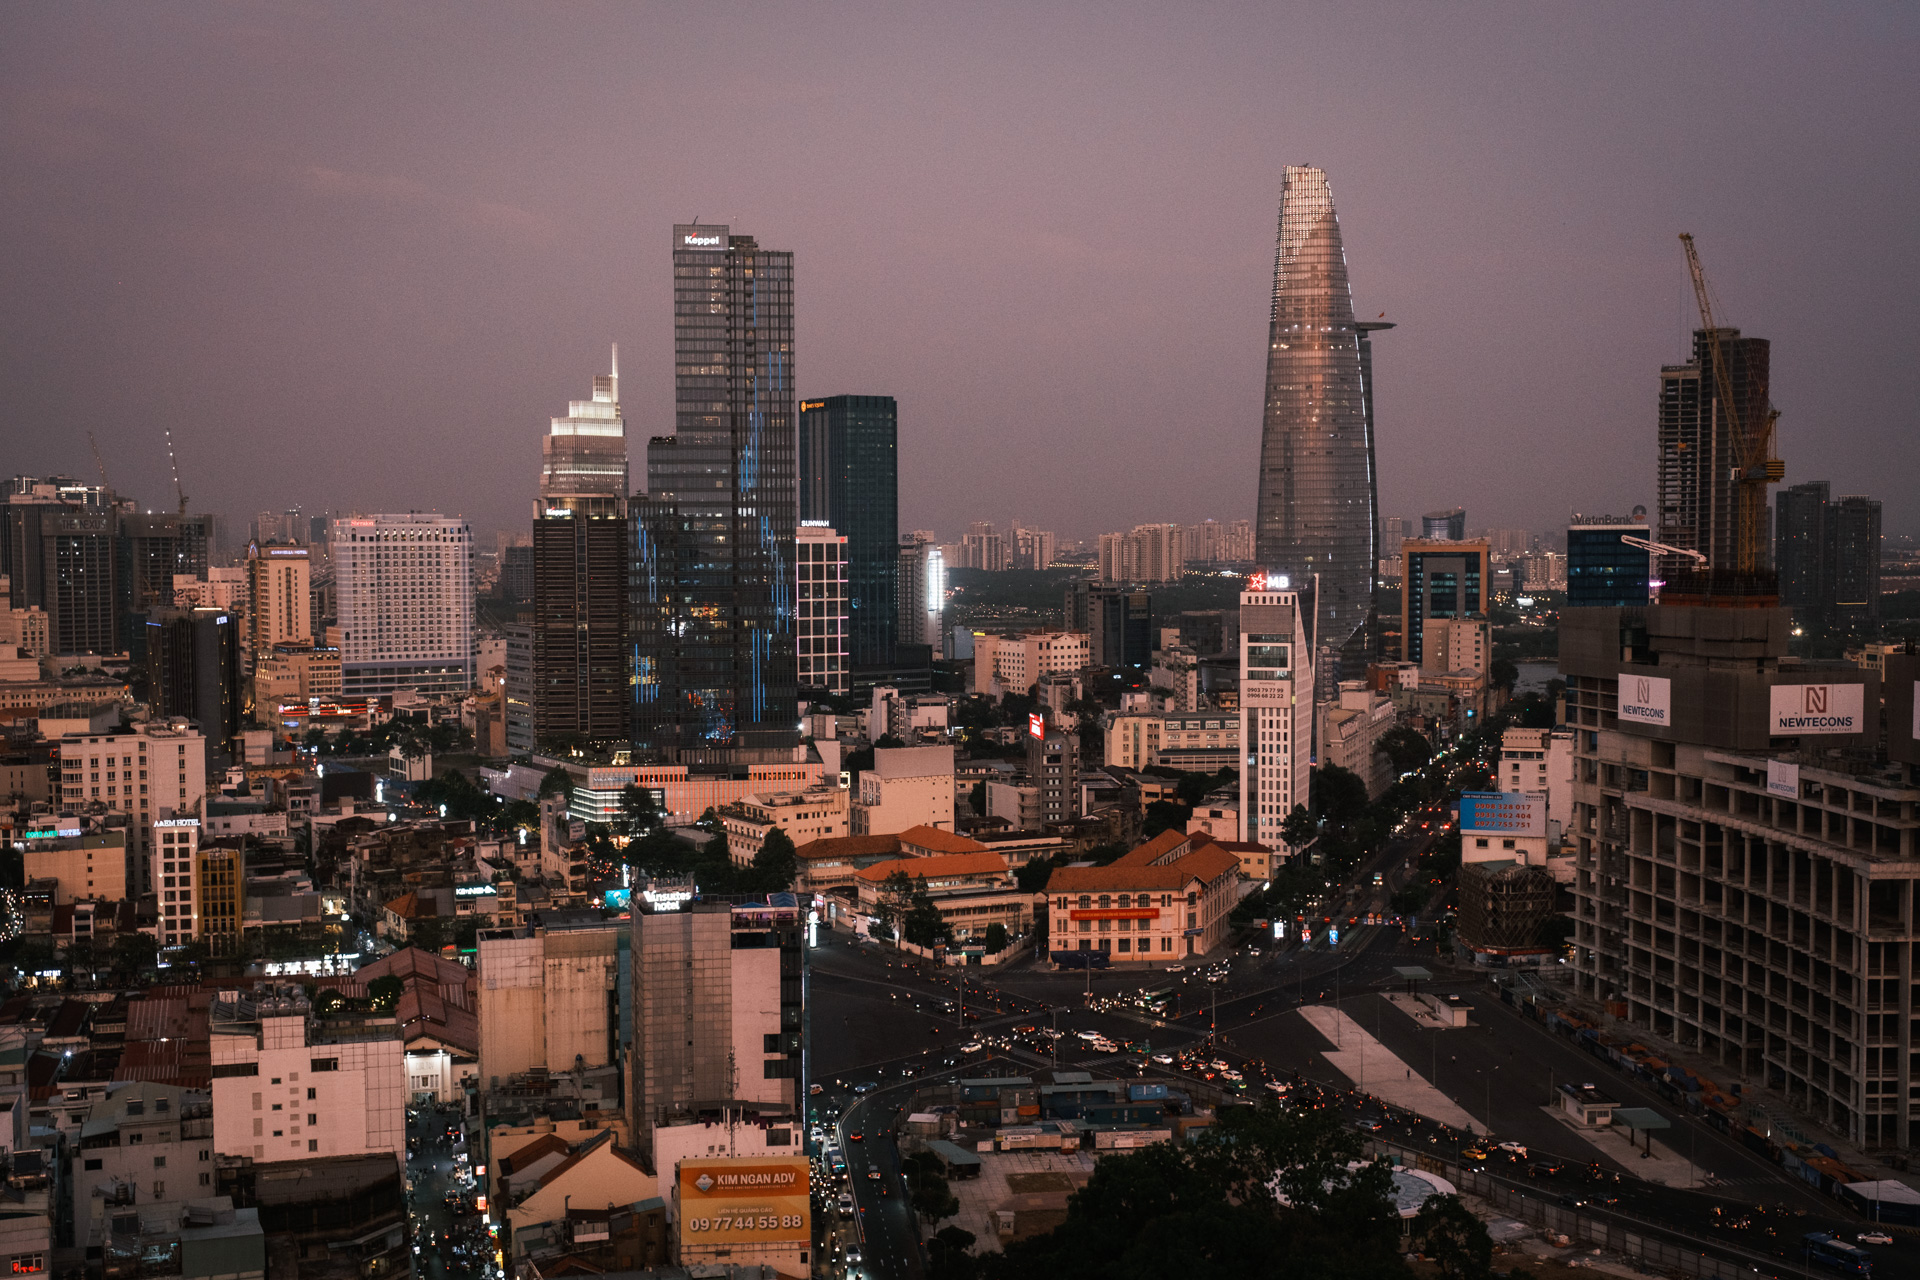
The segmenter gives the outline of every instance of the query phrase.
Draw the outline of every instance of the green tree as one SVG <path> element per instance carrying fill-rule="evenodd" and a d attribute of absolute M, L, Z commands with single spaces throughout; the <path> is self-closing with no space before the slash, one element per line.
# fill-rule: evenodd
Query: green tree
<path fill-rule="evenodd" d="M 876 917 L 879 923 L 871 932 L 886 941 L 896 937 L 896 929 L 908 911 L 913 893 L 912 881 L 904 871 L 895 871 L 884 880 L 876 897 Z"/>
<path fill-rule="evenodd" d="M 391 1013 L 404 991 L 404 986 L 400 979 L 391 975 L 384 975 L 373 980 L 368 987 L 368 997 L 371 1006 L 376 1013 Z"/>
<path fill-rule="evenodd" d="M 996 920 L 988 926 L 983 940 L 985 949 L 988 954 L 997 954 L 1007 948 L 1011 940 L 1005 925 Z"/>
<path fill-rule="evenodd" d="M 1457 1195 L 1432 1196 L 1414 1219 L 1412 1233 L 1421 1240 L 1423 1252 L 1430 1256 L 1448 1280 L 1484 1280 L 1491 1275 L 1492 1241 L 1484 1223 L 1465 1207 Z"/>
<path fill-rule="evenodd" d="M 1426 737 L 1410 727 L 1400 726 L 1390 731 L 1380 739 L 1379 749 L 1388 755 L 1396 774 L 1403 774 L 1423 767 L 1432 756 L 1431 744 Z"/>
<path fill-rule="evenodd" d="M 798 874 L 797 852 L 792 840 L 781 826 L 769 830 L 753 860 L 753 871 L 756 890 L 762 892 L 780 892 L 790 890 Z"/>
<path fill-rule="evenodd" d="M 902 932 L 906 941 L 917 946 L 930 948 L 950 941 L 950 929 L 933 900 L 923 877 L 915 880 L 907 911 L 903 919 Z"/>
<path fill-rule="evenodd" d="M 1168 830 L 1183 830 L 1192 813 L 1191 807 L 1167 800 L 1156 800 L 1147 805 L 1144 812 L 1142 832 L 1143 838 L 1149 839 Z"/>
<path fill-rule="evenodd" d="M 937 1222 L 958 1213 L 960 1205 L 944 1180 L 924 1179 L 915 1182 L 910 1193 L 910 1203 L 918 1215 L 930 1222 Z"/>
<path fill-rule="evenodd" d="M 622 791 L 620 833 L 630 838 L 640 836 L 652 828 L 659 819 L 659 812 L 651 789 L 630 782 Z"/>
<path fill-rule="evenodd" d="M 987 812 L 987 782 L 983 779 L 974 784 L 969 793 L 968 802 L 972 813 L 977 816 L 985 816 Z"/>
<path fill-rule="evenodd" d="M 1034 894 L 1044 890 L 1056 865 L 1052 858 L 1035 858 L 1024 864 L 1015 870 L 1016 884 L 1023 893 Z"/>
<path fill-rule="evenodd" d="M 1365 783 L 1351 771 L 1336 765 L 1322 765 L 1313 771 L 1310 782 L 1310 795 L 1314 809 L 1328 825 L 1342 829 L 1363 815 L 1369 804 Z"/>
<path fill-rule="evenodd" d="M 570 803 L 574 789 L 574 784 L 571 774 L 562 766 L 555 766 L 544 775 L 537 791 L 538 798 L 545 798 L 552 795 L 563 795 Z"/>
<path fill-rule="evenodd" d="M 153 969 L 156 963 L 157 943 L 152 936 L 142 932 L 116 933 L 110 946 L 110 961 L 116 973 L 131 974 Z"/>
<path fill-rule="evenodd" d="M 1512 659 L 1502 656 L 1496 656 L 1489 665 L 1488 672 L 1489 684 L 1511 692 L 1518 679 L 1519 674 L 1517 666 Z"/>
<path fill-rule="evenodd" d="M 1304 805 L 1296 805 L 1283 820 L 1281 827 L 1282 838 L 1291 847 L 1296 849 L 1304 847 L 1313 840 L 1318 830 L 1318 826 Z"/>
<path fill-rule="evenodd" d="M 665 827 L 654 827 L 625 847 L 624 856 L 626 862 L 650 875 L 659 876 L 683 874 L 690 870 L 694 861 L 694 850 Z"/>
<path fill-rule="evenodd" d="M 973 1280 L 979 1273 L 979 1261 L 970 1252 L 977 1239 L 974 1234 L 956 1226 L 948 1226 L 935 1233 L 928 1241 L 929 1263 L 929 1280 Z"/>

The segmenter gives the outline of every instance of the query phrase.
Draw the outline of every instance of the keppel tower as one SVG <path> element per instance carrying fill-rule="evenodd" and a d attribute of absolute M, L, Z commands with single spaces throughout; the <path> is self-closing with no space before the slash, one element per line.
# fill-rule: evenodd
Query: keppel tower
<path fill-rule="evenodd" d="M 1362 667 L 1378 648 L 1374 602 L 1378 549 L 1370 332 L 1390 326 L 1380 321 L 1356 322 L 1339 226 L 1326 176 L 1319 168 L 1290 166 L 1285 171 L 1280 209 L 1256 521 L 1256 559 L 1274 582 L 1284 575 L 1310 612 L 1317 669 L 1324 680 L 1338 679 L 1344 667 Z"/>
<path fill-rule="evenodd" d="M 722 225 L 675 225 L 673 236 L 676 414 L 674 435 L 650 439 L 647 454 L 647 495 L 638 508 L 633 570 L 633 742 L 676 763 L 738 763 L 789 758 L 799 738 L 793 596 L 796 502 L 792 253 L 768 250 Z"/>

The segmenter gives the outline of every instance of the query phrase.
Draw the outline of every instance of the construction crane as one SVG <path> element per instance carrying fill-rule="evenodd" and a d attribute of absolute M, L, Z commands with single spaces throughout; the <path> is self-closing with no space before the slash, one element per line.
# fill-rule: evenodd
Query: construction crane
<path fill-rule="evenodd" d="M 165 435 L 169 460 L 178 499 L 178 512 L 182 517 L 188 513 L 188 498 L 181 483 L 170 428 L 166 428 Z"/>
<path fill-rule="evenodd" d="M 1648 551 L 1652 555 L 1671 555 L 1689 557 L 1693 560 L 1697 569 L 1704 573 L 1710 568 L 1708 557 L 1697 550 L 1669 545 L 1652 540 L 1622 535 L 1619 541 L 1624 545 Z M 1656 578 L 1649 581 L 1650 594 L 1654 600 L 1658 601 L 1659 589 L 1666 584 Z"/>
<path fill-rule="evenodd" d="M 93 429 L 88 429 L 88 436 L 89 443 L 103 489 L 109 488 L 103 457 L 97 443 Z"/>
<path fill-rule="evenodd" d="M 1704 275 L 1691 233 L 1681 233 L 1687 264 L 1712 359 L 1717 403 L 1725 417 L 1733 461 L 1731 472 L 1737 498 L 1734 568 L 1745 578 L 1760 568 L 1759 554 L 1767 502 L 1766 486 L 1784 479 L 1784 463 L 1774 455 L 1775 425 L 1779 414 L 1769 403 L 1762 409 L 1763 422 L 1748 422 L 1734 393 L 1732 378 Z"/>

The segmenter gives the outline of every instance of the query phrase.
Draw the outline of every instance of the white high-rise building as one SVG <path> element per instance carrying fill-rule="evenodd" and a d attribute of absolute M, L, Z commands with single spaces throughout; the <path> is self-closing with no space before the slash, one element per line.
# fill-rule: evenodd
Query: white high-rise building
<path fill-rule="evenodd" d="M 68 811 L 80 814 L 114 811 L 130 815 L 124 885 L 148 885 L 154 819 L 172 813 L 194 813 L 206 792 L 206 740 L 204 734 L 185 720 L 145 723 L 136 729 L 97 734 L 70 734 L 60 741 L 61 802 Z"/>
<path fill-rule="evenodd" d="M 303 644 L 312 642 L 310 587 L 310 551 L 304 546 L 250 544 L 247 553 L 248 592 L 251 604 L 248 631 L 249 646 L 256 659 L 281 643 Z"/>
<path fill-rule="evenodd" d="M 821 521 L 802 522 L 795 533 L 795 628 L 799 687 L 843 694 L 850 691 L 849 620 L 847 537 Z"/>
<path fill-rule="evenodd" d="M 333 522 L 331 550 L 337 582 L 343 697 L 355 699 L 415 690 L 424 693 L 460 693 L 473 686 L 472 536 L 468 521 L 431 512 L 347 517 Z"/>
<path fill-rule="evenodd" d="M 1283 576 L 1270 580 L 1257 573 L 1240 597 L 1241 663 L 1241 747 L 1244 757 L 1241 779 L 1240 839 L 1282 850 L 1280 827 L 1295 806 L 1307 804 L 1314 714 L 1312 651 L 1298 595 Z"/>
<path fill-rule="evenodd" d="M 942 621 L 944 616 L 945 564 L 941 547 L 922 531 L 902 536 L 898 565 L 898 644 L 929 645 L 935 660 L 943 657 Z"/>

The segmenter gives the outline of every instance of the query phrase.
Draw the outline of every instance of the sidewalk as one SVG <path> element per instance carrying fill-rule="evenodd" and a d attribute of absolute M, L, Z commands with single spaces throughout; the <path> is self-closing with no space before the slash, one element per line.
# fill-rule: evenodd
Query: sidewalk
<path fill-rule="evenodd" d="M 1445 1095 L 1346 1014 L 1327 1006 L 1305 1006 L 1298 1011 L 1332 1046 L 1322 1052 L 1329 1062 L 1354 1082 L 1357 1087 L 1393 1105 L 1450 1126 L 1485 1131 L 1486 1126 Z"/>
<path fill-rule="evenodd" d="M 1646 1134 L 1635 1135 L 1622 1126 L 1588 1128 L 1577 1124 L 1558 1106 L 1544 1106 L 1539 1108 L 1598 1153 L 1618 1162 L 1634 1176 L 1650 1183 L 1681 1188 L 1696 1188 L 1709 1185 L 1691 1159 L 1657 1139 L 1650 1141 L 1651 1155 L 1644 1155 L 1650 1144 Z"/>

